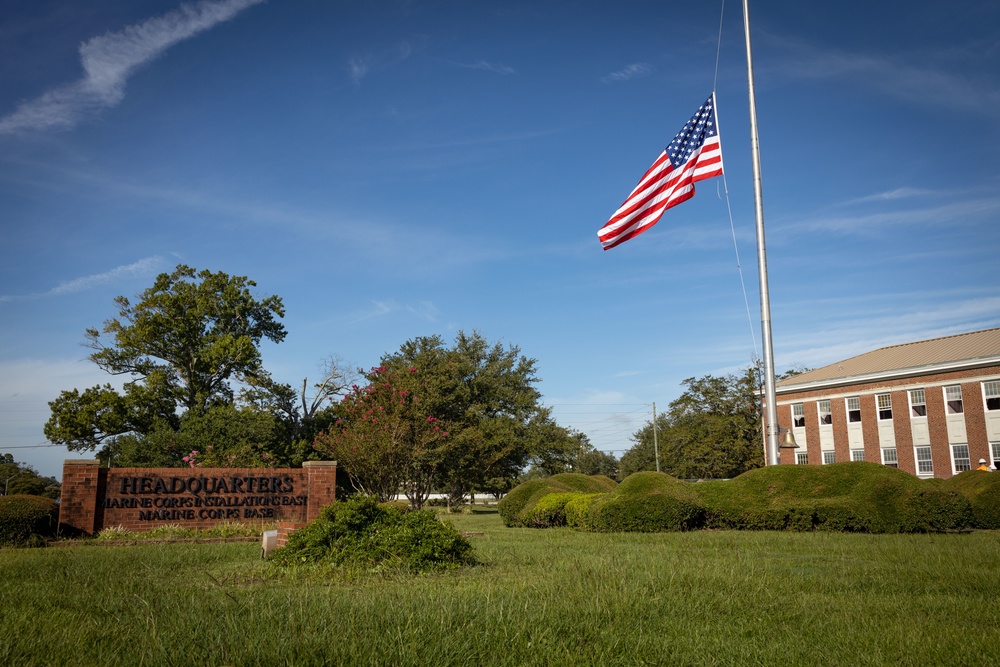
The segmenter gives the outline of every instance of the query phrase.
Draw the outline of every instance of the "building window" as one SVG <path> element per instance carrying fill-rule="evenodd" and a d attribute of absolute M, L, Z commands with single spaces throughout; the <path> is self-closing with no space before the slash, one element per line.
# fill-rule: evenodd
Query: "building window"
<path fill-rule="evenodd" d="M 835 451 L 823 451 L 823 464 L 831 464 L 836 462 Z"/>
<path fill-rule="evenodd" d="M 898 468 L 897 449 L 893 447 L 891 448 L 882 448 L 882 456 L 883 464 L 890 467 Z"/>
<path fill-rule="evenodd" d="M 860 397 L 850 397 L 846 399 L 848 415 L 848 422 L 861 422 Z"/>
<path fill-rule="evenodd" d="M 878 413 L 878 418 L 880 421 L 885 420 L 892 420 L 892 415 L 891 394 L 876 394 Z"/>
<path fill-rule="evenodd" d="M 952 455 L 954 468 L 954 472 L 957 473 L 970 470 L 971 468 L 971 461 L 967 444 L 954 444 L 952 447 Z"/>
<path fill-rule="evenodd" d="M 909 398 L 911 410 L 911 417 L 926 417 L 926 405 L 924 389 L 909 390 Z"/>
<path fill-rule="evenodd" d="M 800 403 L 792 404 L 793 424 L 794 427 L 805 427 L 804 404 Z"/>
<path fill-rule="evenodd" d="M 931 448 L 928 446 L 915 447 L 915 453 L 917 465 L 917 471 L 918 475 L 933 475 L 933 463 L 931 455 Z"/>
<path fill-rule="evenodd" d="M 851 461 L 855 462 L 860 461 L 865 461 L 865 455 L 863 449 L 853 449 L 850 451 L 851 457 Z"/>
<path fill-rule="evenodd" d="M 961 385 L 945 386 L 944 388 L 947 414 L 960 414 L 964 412 L 962 398 Z"/>
<path fill-rule="evenodd" d="M 1000 443 L 996 442 L 990 444 L 992 455 L 993 466 L 995 470 L 1000 464 Z"/>
<path fill-rule="evenodd" d="M 984 382 L 983 385 L 987 411 L 996 411 L 1000 410 L 1000 381 L 991 381 L 989 382 Z"/>
<path fill-rule="evenodd" d="M 808 456 L 807 452 L 796 452 L 796 465 L 808 465 Z"/>
<path fill-rule="evenodd" d="M 819 423 L 822 425 L 827 425 L 832 424 L 832 417 L 830 404 L 830 400 L 822 400 L 817 402 L 817 406 L 819 415 Z"/>

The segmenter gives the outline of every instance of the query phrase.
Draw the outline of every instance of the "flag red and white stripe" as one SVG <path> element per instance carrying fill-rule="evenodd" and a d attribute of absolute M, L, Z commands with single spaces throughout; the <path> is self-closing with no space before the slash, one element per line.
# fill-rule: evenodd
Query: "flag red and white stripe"
<path fill-rule="evenodd" d="M 720 137 L 715 117 L 715 98 L 714 92 L 647 171 L 630 195 L 597 234 L 605 251 L 642 233 L 654 225 L 666 210 L 691 198 L 695 192 L 694 183 L 723 174 Z"/>

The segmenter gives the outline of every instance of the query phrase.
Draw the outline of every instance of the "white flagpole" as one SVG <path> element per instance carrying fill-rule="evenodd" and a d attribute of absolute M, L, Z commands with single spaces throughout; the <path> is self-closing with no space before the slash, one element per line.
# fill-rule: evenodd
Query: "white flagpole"
<path fill-rule="evenodd" d="M 749 107 L 753 174 L 759 283 L 762 330 L 762 339 L 765 383 L 766 447 L 770 466 L 780 464 L 778 438 L 775 380 L 766 258 L 759 146 L 749 17 L 748 0 L 743 0 L 743 8 L 747 63 Z"/>

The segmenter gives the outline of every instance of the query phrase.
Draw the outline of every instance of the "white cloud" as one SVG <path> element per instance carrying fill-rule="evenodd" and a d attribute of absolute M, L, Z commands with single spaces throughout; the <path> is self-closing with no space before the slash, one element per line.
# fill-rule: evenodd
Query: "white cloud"
<path fill-rule="evenodd" d="M 164 260 L 157 256 L 153 256 L 141 259 L 131 264 L 120 266 L 103 273 L 85 276 L 61 283 L 45 294 L 47 295 L 58 296 L 76 293 L 88 290 L 96 286 L 110 283 L 122 278 L 142 277 L 151 275 L 159 271 L 164 265 Z"/>
<path fill-rule="evenodd" d="M 151 256 L 139 260 L 130 264 L 116 267 L 106 272 L 84 276 L 62 282 L 46 292 L 23 295 L 0 295 L 0 303 L 15 301 L 23 301 L 49 297 L 63 296 L 78 293 L 122 279 L 151 276 L 159 272 L 165 267 L 166 263 L 164 259 L 158 256 Z"/>
<path fill-rule="evenodd" d="M 356 86 L 360 85 L 363 79 L 376 70 L 394 66 L 408 59 L 415 54 L 423 50 L 427 41 L 426 36 L 416 35 L 407 40 L 402 41 L 389 48 L 383 49 L 378 54 L 368 53 L 361 55 L 355 55 L 348 59 L 348 75 L 352 83 Z"/>
<path fill-rule="evenodd" d="M 367 76 L 372 66 L 372 60 L 371 56 L 354 56 L 349 59 L 348 66 L 348 73 L 351 80 L 355 85 L 359 85 L 362 80 Z"/>
<path fill-rule="evenodd" d="M 454 63 L 462 68 L 483 70 L 503 75 L 515 74 L 515 70 L 508 66 L 500 64 L 492 63 L 482 60 L 478 60 L 475 62 L 470 64 L 460 63 Z"/>
<path fill-rule="evenodd" d="M 886 201 L 891 201 L 929 196 L 936 194 L 934 191 L 907 187 L 903 187 L 892 190 L 865 196 L 847 201 L 846 205 Z"/>
<path fill-rule="evenodd" d="M 388 301 L 372 301 L 371 307 L 359 312 L 354 313 L 346 318 L 348 324 L 358 324 L 366 321 L 384 316 L 399 310 L 399 305 L 394 301 L 390 300 Z"/>
<path fill-rule="evenodd" d="M 648 75 L 652 72 L 652 67 L 646 63 L 633 63 L 624 68 L 608 74 L 602 77 L 601 80 L 604 83 L 611 83 L 624 81 Z"/>
<path fill-rule="evenodd" d="M 427 322 L 436 322 L 440 311 L 431 301 L 421 301 L 414 304 L 401 304 L 394 299 L 371 301 L 371 307 L 348 316 L 346 320 L 348 324 L 359 324 L 363 322 L 395 313 L 402 312 L 407 313 Z"/>
<path fill-rule="evenodd" d="M 85 115 L 116 105 L 124 98 L 126 81 L 139 67 L 155 59 L 172 46 L 230 19 L 248 7 L 258 4 L 264 0 L 220 0 L 202 2 L 195 5 L 183 5 L 178 9 L 121 30 L 90 39 L 81 45 L 80 54 L 84 75 L 78 81 L 51 89 L 36 99 L 22 103 L 16 111 L 0 119 L 0 134 L 57 127 L 72 127 Z"/>
<path fill-rule="evenodd" d="M 767 40 L 786 51 L 779 59 L 767 63 L 768 68 L 789 78 L 801 80 L 838 79 L 864 85 L 877 90 L 879 94 L 892 96 L 910 103 L 950 108 L 968 113 L 995 115 L 1000 102 L 1000 91 L 986 83 L 974 80 L 967 72 L 975 54 L 968 54 L 957 64 L 952 55 L 922 52 L 916 56 L 909 54 L 886 56 L 879 54 L 850 53 L 816 46 L 802 40 L 768 35 Z"/>
<path fill-rule="evenodd" d="M 431 301 L 422 301 L 414 305 L 408 305 L 406 308 L 408 312 L 428 322 L 432 322 L 436 321 L 440 311 L 438 309 Z"/>
<path fill-rule="evenodd" d="M 987 196 L 976 198 L 968 198 L 934 207 L 923 207 L 857 215 L 821 217 L 801 222 L 777 225 L 783 231 L 794 231 L 835 233 L 871 233 L 884 230 L 887 226 L 904 225 L 911 226 L 931 224 L 936 225 L 947 223 L 964 225 L 977 223 L 989 216 L 995 216 L 1000 210 L 1000 196 Z"/>
<path fill-rule="evenodd" d="M 828 321 L 803 308 L 802 322 L 812 322 L 812 327 L 783 331 L 776 343 L 776 365 L 779 369 L 799 365 L 815 368 L 883 347 L 1000 326 L 1000 296 L 989 294 L 963 297 L 952 292 L 926 293 L 924 303 L 914 303 L 913 295 L 873 295 L 868 299 L 830 300 L 818 305 L 822 310 L 836 313 L 836 321 Z"/>

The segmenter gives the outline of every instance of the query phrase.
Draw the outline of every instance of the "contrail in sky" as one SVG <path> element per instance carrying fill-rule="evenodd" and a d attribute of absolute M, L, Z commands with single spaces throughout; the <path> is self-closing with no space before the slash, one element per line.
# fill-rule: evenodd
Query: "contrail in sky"
<path fill-rule="evenodd" d="M 0 118 L 0 135 L 21 131 L 73 127 L 83 115 L 116 105 L 123 99 L 127 80 L 138 68 L 159 56 L 172 46 L 230 19 L 248 7 L 258 4 L 264 0 L 217 0 L 182 6 L 178 9 L 134 25 L 90 39 L 80 46 L 81 63 L 84 71 L 81 79 L 49 90 L 36 99 L 24 102 L 13 113 Z"/>

